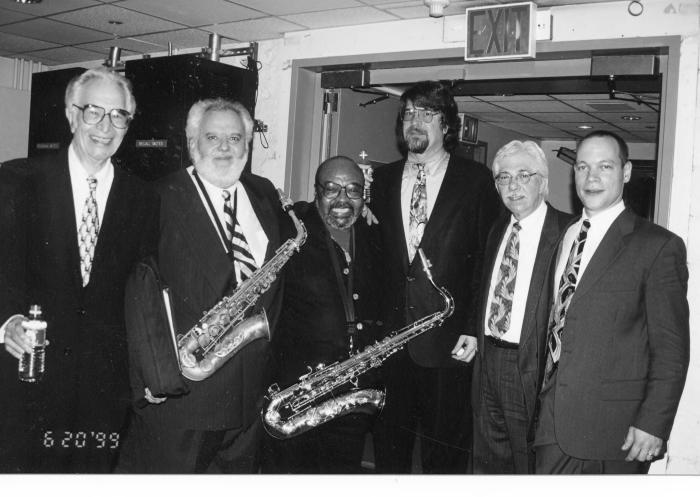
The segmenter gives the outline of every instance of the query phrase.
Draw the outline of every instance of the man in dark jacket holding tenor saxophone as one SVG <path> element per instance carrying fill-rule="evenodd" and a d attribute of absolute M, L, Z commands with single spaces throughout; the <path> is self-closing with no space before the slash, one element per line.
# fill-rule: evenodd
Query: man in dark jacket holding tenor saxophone
<path fill-rule="evenodd" d="M 158 263 L 162 284 L 169 286 L 175 333 L 184 334 L 201 320 L 203 315 L 258 271 L 262 271 L 290 230 L 287 217 L 280 207 L 278 196 L 269 180 L 244 171 L 253 132 L 253 122 L 247 110 L 239 103 L 220 98 L 196 102 L 189 111 L 186 132 L 189 151 L 194 165 L 166 177 L 158 186 L 161 197 L 161 215 Z M 256 339 L 241 348 L 217 370 L 208 375 L 205 360 L 195 356 L 189 358 L 200 362 L 190 369 L 200 376 L 199 381 L 184 380 L 184 395 L 170 396 L 154 391 L 133 370 L 149 366 L 143 364 L 147 345 L 145 337 L 142 344 L 134 343 L 132 348 L 132 388 L 146 397 L 145 407 L 134 407 L 130 429 L 120 463 L 120 471 L 146 473 L 250 473 L 256 471 L 261 428 L 259 414 L 264 390 L 268 385 L 268 339 Z M 272 330 L 279 312 L 280 300 L 279 281 L 274 281 L 257 299 L 253 312 L 266 311 Z"/>

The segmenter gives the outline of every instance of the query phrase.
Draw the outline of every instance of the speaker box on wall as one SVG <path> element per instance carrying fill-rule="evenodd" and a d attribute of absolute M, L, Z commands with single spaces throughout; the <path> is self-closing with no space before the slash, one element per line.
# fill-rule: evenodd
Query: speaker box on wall
<path fill-rule="evenodd" d="M 29 157 L 33 157 L 58 150 L 67 147 L 73 138 L 68 121 L 66 117 L 64 100 L 66 88 L 71 79 L 85 71 L 84 67 L 73 68 L 35 73 L 32 76 L 30 111 L 28 152 Z"/>
<path fill-rule="evenodd" d="M 209 60 L 197 55 L 182 55 L 161 58 L 133 60 L 125 62 L 125 75 L 132 83 L 137 105 L 137 112 L 116 158 L 122 167 L 147 180 L 154 180 L 189 165 L 190 161 L 185 132 L 187 114 L 192 104 L 201 99 L 222 97 L 242 103 L 254 119 L 255 99 L 258 83 L 257 71 L 241 68 Z M 250 170 L 250 157 L 245 168 Z"/>

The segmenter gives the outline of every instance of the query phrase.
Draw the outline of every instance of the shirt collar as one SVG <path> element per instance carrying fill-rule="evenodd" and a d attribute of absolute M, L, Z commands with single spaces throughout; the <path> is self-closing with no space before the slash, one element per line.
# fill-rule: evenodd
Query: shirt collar
<path fill-rule="evenodd" d="M 85 180 L 92 175 L 97 181 L 98 187 L 105 184 L 108 179 L 113 176 L 114 167 L 110 158 L 103 167 L 95 173 L 90 176 L 80 160 L 74 148 L 73 144 L 70 144 L 68 151 L 68 163 L 70 176 L 75 180 Z"/>
<path fill-rule="evenodd" d="M 511 214 L 510 221 L 510 227 L 512 230 L 512 225 L 517 221 L 521 227 L 521 231 L 529 229 L 534 226 L 541 225 L 545 219 L 547 208 L 546 203 L 543 199 L 540 204 L 534 211 L 524 218 L 520 220 L 517 220 L 514 215 Z"/>
<path fill-rule="evenodd" d="M 595 224 L 598 225 L 610 225 L 625 209 L 624 201 L 622 200 L 603 211 L 591 216 L 587 213 L 585 207 L 582 213 L 581 222 L 585 219 L 591 220 L 591 225 Z"/>
<path fill-rule="evenodd" d="M 408 157 L 405 163 L 404 172 L 404 176 L 415 176 L 418 170 L 417 164 L 421 163 L 424 164 L 424 169 L 427 176 L 436 174 L 444 168 L 446 168 L 449 161 L 450 155 L 446 150 L 442 149 L 441 151 L 424 161 L 414 160 L 418 157 Z"/>

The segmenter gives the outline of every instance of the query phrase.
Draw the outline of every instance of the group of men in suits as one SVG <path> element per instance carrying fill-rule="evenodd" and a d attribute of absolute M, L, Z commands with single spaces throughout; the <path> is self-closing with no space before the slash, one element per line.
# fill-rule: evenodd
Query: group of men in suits
<path fill-rule="evenodd" d="M 203 382 L 178 378 L 178 390 L 158 391 L 138 377 L 144 354 L 132 354 L 130 399 L 123 300 L 129 274 L 137 262 L 150 255 L 159 278 L 170 288 L 173 321 L 180 332 L 194 327 L 202 315 L 264 265 L 294 230 L 269 181 L 244 170 L 254 130 L 250 113 L 238 103 L 212 98 L 195 103 L 188 114 L 186 133 L 193 166 L 162 179 L 153 188 L 113 166 L 111 159 L 123 139 L 136 107 L 127 79 L 106 69 L 90 69 L 68 85 L 65 110 L 74 135 L 70 147 L 58 155 L 0 168 L 0 185 L 11 208 L 0 216 L 3 240 L 0 293 L 0 337 L 4 343 L 0 389 L 6 405 L 0 430 L 0 471 L 107 472 L 116 469 L 123 472 L 256 472 L 260 466 L 261 404 L 274 371 L 279 382 L 294 382 L 302 365 L 342 359 L 367 344 L 439 310 L 444 304 L 424 273 L 419 250 L 431 261 L 434 280 L 452 295 L 455 311 L 439 326 L 416 337 L 381 367 L 387 402 L 373 426 L 376 472 L 411 473 L 414 441 L 419 438 L 423 473 L 465 473 L 472 460 L 474 473 L 645 472 L 651 460 L 662 455 L 682 391 L 688 363 L 687 273 L 684 244 L 677 236 L 626 211 L 621 193 L 632 172 L 626 144 L 611 132 L 597 132 L 581 140 L 573 173 L 584 213 L 573 221 L 547 204 L 548 174 L 545 156 L 534 142 L 511 142 L 497 152 L 492 170 L 456 155 L 460 122 L 448 85 L 423 81 L 403 93 L 395 131 L 405 159 L 375 171 L 371 208 L 379 225 L 370 227 L 358 224 L 365 178 L 351 159 L 336 157 L 322 164 L 317 173 L 315 202 L 294 206 L 308 228 L 308 242 L 254 305 L 267 313 L 273 342 L 254 340 Z M 357 466 L 370 418 L 354 417 L 334 421 L 294 443 L 273 444 L 270 471 L 351 472 Z M 49 326 L 46 378 L 27 386 L 14 379 L 19 356 L 32 351 L 24 333 L 25 310 L 34 302 L 43 305 Z M 317 455 L 326 441 L 344 449 L 335 460 Z M 128 344 L 130 353 L 147 345 L 138 339 Z"/>

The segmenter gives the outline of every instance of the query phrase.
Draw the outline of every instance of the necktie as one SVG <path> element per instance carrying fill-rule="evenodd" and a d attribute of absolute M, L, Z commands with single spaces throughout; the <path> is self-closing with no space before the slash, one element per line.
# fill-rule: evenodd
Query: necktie
<path fill-rule="evenodd" d="M 417 250 L 420 245 L 427 219 L 427 199 L 425 166 L 421 163 L 415 164 L 418 170 L 412 193 L 409 217 L 409 240 L 408 249 L 409 263 L 413 260 Z"/>
<path fill-rule="evenodd" d="M 492 336 L 499 338 L 509 329 L 517 271 L 519 251 L 519 233 L 521 226 L 516 222 L 513 226 L 505 247 L 499 271 L 498 278 L 490 308 L 490 314 L 488 322 L 488 327 Z"/>
<path fill-rule="evenodd" d="M 229 191 L 223 189 L 222 194 L 224 201 L 224 213 L 225 227 L 228 239 L 232 252 L 234 264 L 239 281 L 244 281 L 250 277 L 257 267 L 248 244 L 236 216 L 237 204 L 237 190 L 234 194 L 233 207 L 231 201 L 231 195 Z"/>
<path fill-rule="evenodd" d="M 98 208 L 96 198 L 97 179 L 92 176 L 87 178 L 89 186 L 89 194 L 83 207 L 81 224 L 78 233 L 81 273 L 84 287 L 88 284 L 94 255 L 94 249 L 96 244 L 99 231 L 99 225 Z"/>
<path fill-rule="evenodd" d="M 562 344 L 561 338 L 565 324 L 566 313 L 576 287 L 582 254 L 590 225 L 590 221 L 587 219 L 583 221 L 579 235 L 572 246 L 566 266 L 561 278 L 550 320 L 547 342 L 548 346 L 548 351 L 545 369 L 545 381 L 550 378 L 560 357 Z"/>

